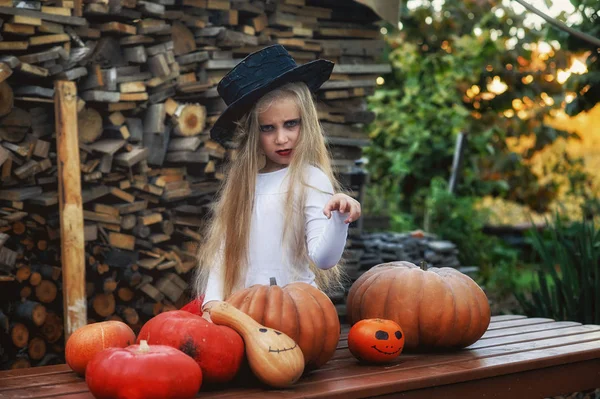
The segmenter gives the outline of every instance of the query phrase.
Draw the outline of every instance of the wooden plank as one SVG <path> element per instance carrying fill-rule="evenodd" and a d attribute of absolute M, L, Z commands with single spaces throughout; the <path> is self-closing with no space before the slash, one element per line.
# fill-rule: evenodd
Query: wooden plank
<path fill-rule="evenodd" d="M 544 373 L 550 370 L 553 377 L 564 378 L 565 367 L 582 367 L 576 369 L 583 373 L 588 370 L 585 381 L 578 379 L 578 384 L 592 384 L 597 381 L 597 375 L 600 365 L 600 348 L 596 340 L 548 348 L 542 348 L 514 355 L 498 352 L 498 356 L 486 358 L 469 356 L 470 350 L 455 352 L 463 360 L 444 364 L 437 363 L 438 358 L 452 354 L 401 355 L 398 361 L 385 366 L 360 366 L 352 357 L 344 364 L 338 363 L 325 373 L 338 372 L 330 379 L 323 378 L 320 370 L 311 373 L 301 379 L 292 389 L 272 391 L 259 388 L 230 387 L 226 390 L 203 392 L 201 397 L 223 398 L 234 397 L 267 398 L 325 397 L 344 398 L 403 393 L 410 394 L 419 389 L 431 393 L 430 389 L 435 387 L 444 388 L 463 385 L 460 397 L 482 397 L 470 391 L 472 384 L 482 389 L 490 379 L 506 376 L 505 382 L 518 381 L 530 371 L 539 371 L 536 378 L 542 381 L 541 387 L 548 385 Z M 6 393 L 12 398 L 56 397 L 91 398 L 81 377 L 68 373 L 78 380 L 71 382 L 67 375 L 68 366 L 62 365 L 34 369 L 0 372 L 0 379 L 3 383 L 8 378 L 18 377 L 22 382 Z M 34 371 L 43 376 L 55 375 L 63 384 L 52 384 L 49 380 L 46 385 L 24 388 L 30 384 L 35 384 L 38 378 Z M 532 392 L 528 383 L 519 390 L 507 391 L 510 397 L 531 397 Z M 593 387 L 593 385 L 569 385 L 569 391 L 576 391 L 584 387 Z M 344 376 L 346 369 L 357 369 L 359 374 L 351 376 Z M 416 397 L 421 398 L 438 397 L 422 395 Z M 441 395 L 440 397 L 457 397 L 457 395 Z M 421 361 L 422 365 L 416 366 L 415 362 Z M 534 397 L 553 396 L 549 394 Z M 565 386 L 559 384 L 553 388 Z M 564 393 L 551 391 L 555 394 Z"/>
<path fill-rule="evenodd" d="M 59 185 L 59 199 L 62 267 L 63 291 L 65 333 L 65 341 L 77 329 L 87 324 L 87 306 L 85 288 L 85 263 L 83 210 L 82 203 L 77 118 L 77 91 L 75 82 L 55 81 L 55 127 L 56 131 Z"/>
<path fill-rule="evenodd" d="M 508 344 L 531 341 L 548 338 L 552 338 L 558 335 L 562 337 L 596 331 L 600 331 L 600 326 L 590 325 L 585 325 L 583 326 L 576 326 L 564 328 L 558 331 L 554 329 L 552 330 L 538 331 L 529 333 L 506 336 L 481 340 L 468 347 L 468 349 L 477 349 Z"/>
<path fill-rule="evenodd" d="M 492 316 L 490 322 L 493 323 L 504 321 L 518 320 L 527 318 L 527 316 L 521 315 L 498 315 L 496 316 Z"/>
<path fill-rule="evenodd" d="M 529 399 L 534 397 L 543 398 L 557 397 L 561 398 L 578 397 L 582 391 L 591 391 L 598 386 L 597 371 L 600 367 L 600 359 L 564 364 L 516 373 L 479 379 L 403 392 L 401 398 L 408 399 L 453 398 L 496 398 Z M 395 394 L 388 396 L 379 396 L 379 398 L 399 397 Z M 578 393 L 571 395 L 565 395 L 568 393 Z"/>
<path fill-rule="evenodd" d="M 71 17 L 59 15 L 45 13 L 37 11 L 13 8 L 11 7 L 0 7 L 0 15 L 10 15 L 27 17 L 34 18 L 38 18 L 42 20 L 54 22 L 62 24 L 79 26 L 83 26 L 87 25 L 87 20 L 84 18 L 71 16 Z"/>
<path fill-rule="evenodd" d="M 545 323 L 512 328 L 508 329 L 502 329 L 490 331 L 489 330 L 485 332 L 481 339 L 487 339 L 502 336 L 507 336 L 519 334 L 523 334 L 538 331 L 552 330 L 565 328 L 580 325 L 580 323 L 572 322 L 549 322 Z"/>
<path fill-rule="evenodd" d="M 494 323 L 489 325 L 488 331 L 524 326 L 553 322 L 555 320 L 544 318 L 526 318 L 528 319 L 513 320 Z"/>

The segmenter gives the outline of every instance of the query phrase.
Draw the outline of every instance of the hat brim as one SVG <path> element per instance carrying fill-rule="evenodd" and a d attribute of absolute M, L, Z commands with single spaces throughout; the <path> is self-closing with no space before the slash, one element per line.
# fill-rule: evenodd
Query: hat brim
<path fill-rule="evenodd" d="M 222 113 L 211 129 L 211 139 L 218 142 L 222 145 L 226 146 L 232 139 L 236 128 L 236 122 L 248 112 L 256 103 L 259 99 L 270 91 L 291 82 L 304 82 L 311 92 L 315 92 L 329 79 L 333 69 L 334 63 L 330 61 L 319 59 L 298 66 L 289 70 L 273 79 L 266 84 L 244 95 L 229 105 Z"/>

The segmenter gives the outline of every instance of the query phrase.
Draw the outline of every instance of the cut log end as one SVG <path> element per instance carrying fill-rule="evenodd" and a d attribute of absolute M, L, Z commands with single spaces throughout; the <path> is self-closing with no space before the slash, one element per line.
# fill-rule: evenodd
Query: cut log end
<path fill-rule="evenodd" d="M 93 143 L 95 141 L 100 137 L 103 131 L 103 124 L 102 117 L 99 112 L 91 108 L 85 108 L 80 112 L 78 114 L 78 135 L 81 142 L 85 144 Z"/>
<path fill-rule="evenodd" d="M 43 303 L 51 303 L 56 299 L 58 290 L 56 284 L 51 281 L 47 280 L 42 280 L 40 284 L 36 288 L 35 290 L 37 298 Z"/>
<path fill-rule="evenodd" d="M 93 309 L 98 315 L 103 317 L 107 317 L 113 314 L 115 310 L 116 305 L 114 296 L 111 294 L 97 294 L 94 298 L 92 304 Z"/>
<path fill-rule="evenodd" d="M 177 119 L 176 133 L 182 136 L 192 136 L 200 134 L 204 129 L 206 121 L 206 110 L 204 106 L 192 104 L 189 104 L 184 106 Z"/>
<path fill-rule="evenodd" d="M 43 358 L 46 353 L 46 343 L 43 339 L 38 337 L 34 337 L 28 344 L 28 352 L 30 359 L 35 360 L 39 360 Z"/>
<path fill-rule="evenodd" d="M 23 348 L 27 345 L 29 338 L 29 330 L 24 324 L 20 323 L 14 323 L 11 328 L 11 340 L 15 347 L 19 348 Z"/>

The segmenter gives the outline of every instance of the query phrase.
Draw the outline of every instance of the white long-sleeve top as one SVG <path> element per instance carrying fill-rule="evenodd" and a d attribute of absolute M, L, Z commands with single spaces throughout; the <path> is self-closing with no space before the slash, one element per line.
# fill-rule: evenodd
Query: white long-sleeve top
<path fill-rule="evenodd" d="M 257 174 L 254 206 L 250 230 L 249 252 L 247 273 L 244 282 L 235 287 L 234 291 L 258 284 L 268 285 L 271 277 L 275 277 L 278 285 L 283 286 L 289 283 L 301 281 L 316 286 L 314 273 L 310 269 L 308 263 L 292 266 L 292 249 L 282 243 L 282 235 L 285 223 L 284 216 L 286 194 L 289 186 L 287 177 L 288 167 L 274 172 Z M 306 180 L 309 186 L 306 190 L 306 202 L 304 207 L 306 240 L 309 258 L 321 269 L 331 268 L 338 263 L 344 250 L 349 225 L 343 222 L 348 215 L 334 210 L 329 220 L 323 213 L 323 209 L 333 193 L 333 187 L 327 176 L 319 168 L 308 166 Z M 203 304 L 213 300 L 223 300 L 223 280 L 221 267 L 216 267 L 210 270 Z"/>

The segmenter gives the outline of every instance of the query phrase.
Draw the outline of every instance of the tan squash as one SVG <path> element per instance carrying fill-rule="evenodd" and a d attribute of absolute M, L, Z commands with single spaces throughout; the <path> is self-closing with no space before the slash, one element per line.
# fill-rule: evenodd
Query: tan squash
<path fill-rule="evenodd" d="M 241 335 L 245 342 L 247 359 L 252 372 L 264 383 L 273 387 L 283 388 L 291 385 L 299 379 L 304 370 L 304 358 L 301 350 L 297 343 L 288 336 L 280 331 L 265 327 L 227 302 L 219 302 L 210 308 L 209 312 L 212 321 L 216 324 L 228 326 L 236 331 Z"/>
<path fill-rule="evenodd" d="M 271 278 L 270 286 L 258 284 L 232 294 L 226 301 L 238 309 L 247 314 L 260 324 L 281 331 L 297 342 L 303 353 L 307 369 L 314 369 L 322 366 L 335 354 L 340 335 L 340 327 L 339 318 L 335 307 L 327 295 L 312 285 L 301 282 L 290 283 L 282 287 L 278 286 L 274 278 Z"/>
<path fill-rule="evenodd" d="M 420 267 L 408 262 L 391 262 L 375 266 L 355 281 L 348 293 L 347 306 L 349 322 L 353 324 L 364 319 L 378 318 L 391 320 L 400 325 L 405 335 L 405 349 L 429 350 L 449 348 L 463 348 L 476 342 L 485 332 L 490 322 L 491 313 L 487 297 L 481 288 L 468 276 L 452 268 L 427 268 L 424 264 Z"/>

